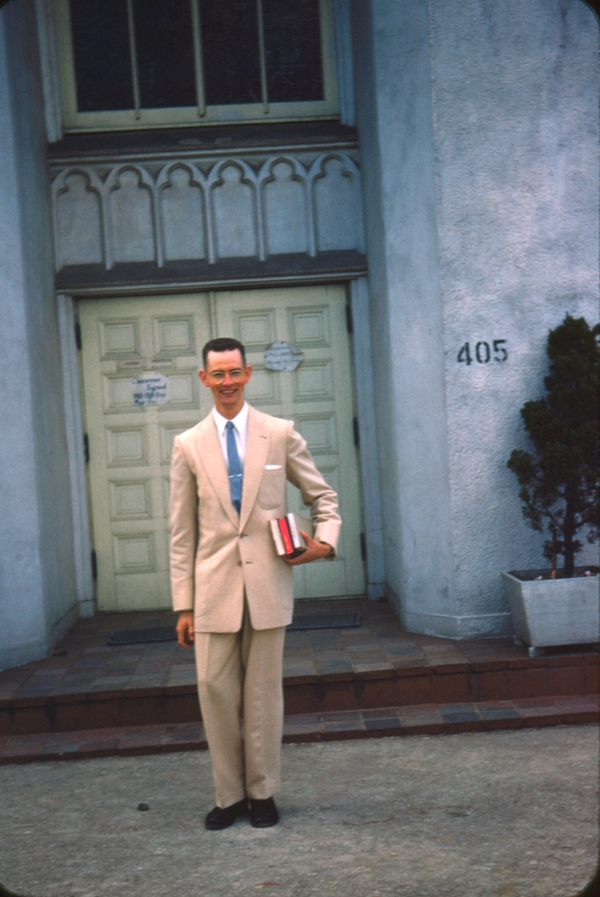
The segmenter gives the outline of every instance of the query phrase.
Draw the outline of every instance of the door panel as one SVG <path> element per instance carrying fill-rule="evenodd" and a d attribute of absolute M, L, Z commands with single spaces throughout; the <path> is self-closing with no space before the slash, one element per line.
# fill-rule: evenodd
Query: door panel
<path fill-rule="evenodd" d="M 332 487 L 338 492 L 343 523 L 338 558 L 334 561 L 321 561 L 294 569 L 296 599 L 364 594 L 364 572 L 360 540 L 361 523 L 358 456 L 353 433 L 354 414 L 350 352 L 345 313 L 346 295 L 342 286 L 312 287 L 219 293 L 215 303 L 215 314 L 219 336 L 231 335 L 244 343 L 253 372 L 246 390 L 248 401 L 265 412 L 295 421 L 296 427 L 305 439 L 318 467 Z M 273 371 L 265 369 L 264 350 L 274 341 L 290 341 L 305 357 L 295 371 Z M 288 484 L 288 502 L 290 510 L 305 511 L 298 491 Z"/>
<path fill-rule="evenodd" d="M 200 386 L 197 375 L 203 345 L 211 337 L 208 295 L 201 295 L 117 300 L 86 300 L 79 303 L 79 314 L 82 336 L 85 404 L 90 451 L 89 470 L 94 541 L 98 564 L 97 598 L 100 611 L 135 610 L 170 607 L 170 591 L 168 571 L 168 489 L 170 460 L 174 436 L 195 424 L 211 410 L 211 396 Z M 164 374 L 168 379 L 170 396 L 167 404 L 134 405 L 132 380 L 144 374 Z"/>
<path fill-rule="evenodd" d="M 89 474 L 94 542 L 98 563 L 97 595 L 99 610 L 137 610 L 169 607 L 168 548 L 169 465 L 174 437 L 210 412 L 213 396 L 198 381 L 202 347 L 212 336 L 234 336 L 245 343 L 253 373 L 245 395 L 252 404 L 268 413 L 294 420 L 326 479 L 339 494 L 343 524 L 338 558 L 332 562 L 321 561 L 294 570 L 296 598 L 323 598 L 364 593 L 364 574 L 360 546 L 360 506 L 358 456 L 353 440 L 353 406 L 349 347 L 345 319 L 345 290 L 339 286 L 107 300 L 84 300 L 79 303 L 85 406 L 90 449 Z M 289 341 L 305 354 L 296 371 L 270 371 L 265 368 L 264 351 L 273 341 Z M 169 400 L 162 404 L 135 404 L 132 381 L 143 375 L 168 377 Z M 289 485 L 289 509 L 304 511 L 299 493 Z"/>

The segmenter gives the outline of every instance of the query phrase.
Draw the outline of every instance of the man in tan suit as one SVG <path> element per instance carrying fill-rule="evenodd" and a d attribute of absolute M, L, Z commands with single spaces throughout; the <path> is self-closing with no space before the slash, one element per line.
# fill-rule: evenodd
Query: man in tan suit
<path fill-rule="evenodd" d="M 175 438 L 171 470 L 171 578 L 174 609 L 180 612 L 177 627 L 179 644 L 195 647 L 200 704 L 212 762 L 217 804 L 205 819 L 208 830 L 224 829 L 247 811 L 255 828 L 277 824 L 279 816 L 273 797 L 280 789 L 280 752 L 283 724 L 282 665 L 285 627 L 293 620 L 293 565 L 335 555 L 341 521 L 337 511 L 337 497 L 316 468 L 303 438 L 293 428 L 293 423 L 260 412 L 245 403 L 244 388 L 252 375 L 241 343 L 232 339 L 215 339 L 205 345 L 200 380 L 213 391 L 214 409 L 202 422 Z M 290 561 L 276 555 L 268 521 L 286 513 L 286 479 L 299 488 L 315 523 L 314 539 L 305 534 L 308 547 L 302 555 Z"/>

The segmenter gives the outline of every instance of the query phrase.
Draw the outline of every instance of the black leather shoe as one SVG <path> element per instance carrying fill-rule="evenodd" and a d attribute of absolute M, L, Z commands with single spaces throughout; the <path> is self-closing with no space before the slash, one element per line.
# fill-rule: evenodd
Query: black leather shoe
<path fill-rule="evenodd" d="M 250 811 L 250 822 L 253 827 L 262 828 L 274 826 L 279 822 L 279 814 L 274 799 L 271 797 L 267 799 L 249 799 Z"/>
<path fill-rule="evenodd" d="M 214 807 L 207 815 L 205 821 L 205 826 L 207 830 L 222 830 L 232 825 L 238 817 L 248 814 L 248 805 L 246 799 L 244 799 L 226 808 Z"/>

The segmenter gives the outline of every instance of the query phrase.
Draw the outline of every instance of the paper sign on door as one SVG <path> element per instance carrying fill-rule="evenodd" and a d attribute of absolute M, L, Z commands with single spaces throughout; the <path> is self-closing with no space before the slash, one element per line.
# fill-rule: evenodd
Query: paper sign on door
<path fill-rule="evenodd" d="M 133 401 L 135 406 L 158 405 L 168 403 L 170 397 L 169 392 L 169 378 L 162 374 L 146 373 L 138 377 L 132 379 L 132 383 Z"/>

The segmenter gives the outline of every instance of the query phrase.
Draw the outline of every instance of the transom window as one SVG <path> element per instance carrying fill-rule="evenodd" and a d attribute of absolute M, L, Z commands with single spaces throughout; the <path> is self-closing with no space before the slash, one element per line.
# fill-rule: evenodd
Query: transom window
<path fill-rule="evenodd" d="M 332 31 L 330 0 L 57 0 L 61 73 L 66 130 L 109 129 L 277 119 L 332 118 L 337 114 L 337 95 L 331 47 Z"/>

